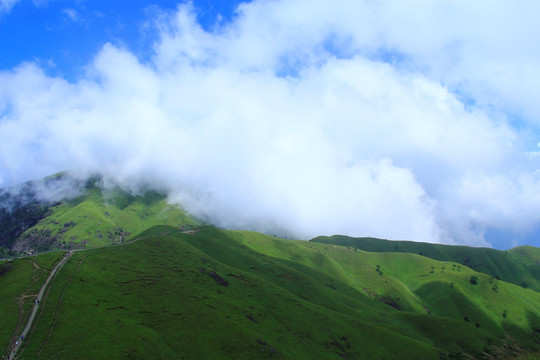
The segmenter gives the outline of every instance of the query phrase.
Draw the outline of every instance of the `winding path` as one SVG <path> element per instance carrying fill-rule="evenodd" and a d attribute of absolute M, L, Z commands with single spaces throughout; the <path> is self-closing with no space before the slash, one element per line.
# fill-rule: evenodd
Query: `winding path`
<path fill-rule="evenodd" d="M 68 251 L 62 259 L 54 268 L 49 275 L 41 288 L 39 292 L 31 314 L 25 327 L 17 343 L 7 359 L 11 360 L 15 359 L 16 354 L 21 345 L 22 339 L 26 337 L 31 328 L 38 309 L 40 305 L 42 298 L 46 288 L 56 273 L 67 261 L 70 257 L 73 251 Z"/>
<path fill-rule="evenodd" d="M 67 261 L 71 256 L 74 251 L 80 251 L 91 250 L 89 249 L 78 249 L 68 251 L 62 259 L 54 268 L 49 275 L 41 288 L 37 296 L 32 312 L 24 329 L 20 337 L 18 337 L 18 343 L 14 347 L 10 354 L 6 359 L 14 360 L 18 351 L 21 346 L 23 339 L 27 337 L 28 332 L 29 332 L 33 325 L 34 320 L 46 289 L 49 284 L 54 276 L 62 267 Z M 119 244 L 121 246 L 130 244 L 135 242 L 156 235 L 150 235 L 137 238 L 127 242 Z M 182 233 L 193 234 L 199 231 L 198 229 L 190 229 L 192 230 L 182 231 Z M 166 231 L 161 235 L 166 235 L 170 232 Z M 34 267 L 38 265 L 34 263 Z"/>

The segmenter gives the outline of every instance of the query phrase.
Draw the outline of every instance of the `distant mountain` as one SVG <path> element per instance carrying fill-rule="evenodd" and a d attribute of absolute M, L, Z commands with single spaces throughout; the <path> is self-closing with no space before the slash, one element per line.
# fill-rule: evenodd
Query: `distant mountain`
<path fill-rule="evenodd" d="M 19 358 L 92 359 L 399 359 L 461 359 L 466 354 L 479 358 L 493 346 L 500 346 L 508 335 L 528 351 L 537 351 L 540 340 L 540 293 L 492 277 L 456 262 L 435 260 L 417 254 L 392 252 L 367 252 L 350 247 L 314 242 L 286 240 L 247 231 L 225 231 L 206 226 L 185 231 L 172 226 L 156 226 L 133 237 L 131 243 L 75 252 L 57 275 L 43 304 L 35 326 L 23 343 Z M 0 263 L 0 288 L 0 312 L 10 316 L 0 317 L 0 349 L 11 348 L 18 333 L 14 330 L 29 311 L 33 297 L 46 273 L 63 254 L 49 253 L 43 255 Z M 17 317 L 19 305 L 24 311 Z"/>
<path fill-rule="evenodd" d="M 462 246 L 455 246 L 406 241 L 392 241 L 366 237 L 357 238 L 337 235 L 331 237 L 321 236 L 310 240 L 314 242 L 339 245 L 371 252 L 394 252 L 418 254 L 436 260 L 454 262 L 486 274 L 494 278 L 518 285 L 524 288 L 530 288 L 536 291 L 540 291 L 540 249 L 535 247 L 523 246 L 506 251 L 501 251 L 489 248 L 477 248 Z"/>
<path fill-rule="evenodd" d="M 148 191 L 139 195 L 133 195 L 117 187 L 100 187 L 100 178 L 94 177 L 83 181 L 71 178 L 67 174 L 62 173 L 37 181 L 32 181 L 16 187 L 0 190 L 0 246 L 6 254 L 37 252 L 55 249 L 70 249 L 105 246 L 121 242 L 131 235 L 136 234 L 150 227 L 158 224 L 190 227 L 199 223 L 191 217 L 182 208 L 166 203 L 166 196 L 155 191 Z"/>

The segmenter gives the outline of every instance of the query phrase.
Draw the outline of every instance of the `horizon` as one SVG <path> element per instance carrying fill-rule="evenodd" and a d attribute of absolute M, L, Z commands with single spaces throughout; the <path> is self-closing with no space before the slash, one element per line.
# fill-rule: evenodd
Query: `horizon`
<path fill-rule="evenodd" d="M 337 5 L 328 1 L 151 1 L 122 2 L 50 0 L 0 0 L 0 168 L 0 189 L 67 170 L 76 174 L 98 173 L 131 192 L 147 186 L 168 192 L 170 201 L 180 204 L 193 215 L 208 218 L 217 226 L 266 232 L 279 228 L 299 238 L 338 234 L 506 249 L 524 245 L 540 246 L 540 106 L 534 96 L 540 89 L 535 77 L 540 70 L 540 48 L 533 39 L 540 27 L 534 16 L 540 5 L 532 0 L 517 4 L 506 1 L 466 3 L 416 1 L 415 6 L 388 2 L 346 1 Z"/>

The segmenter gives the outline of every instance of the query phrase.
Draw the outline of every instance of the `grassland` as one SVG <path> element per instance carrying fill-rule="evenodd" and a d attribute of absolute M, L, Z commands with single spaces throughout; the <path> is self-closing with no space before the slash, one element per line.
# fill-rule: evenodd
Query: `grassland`
<path fill-rule="evenodd" d="M 136 241 L 126 245 L 76 252 L 56 277 L 35 327 L 19 358 L 94 359 L 108 358 L 123 359 L 151 358 L 164 359 L 229 359 L 270 358 L 293 359 L 447 359 L 460 357 L 463 352 L 476 356 L 493 345 L 499 345 L 506 335 L 511 335 L 524 346 L 534 349 L 539 341 L 540 317 L 540 294 L 471 269 L 456 262 L 434 260 L 422 255 L 387 252 L 368 252 L 331 244 L 284 240 L 252 232 L 219 230 L 212 227 L 201 227 L 195 232 L 186 233 L 174 227 L 156 226 L 136 236 Z"/>
<path fill-rule="evenodd" d="M 60 259 L 63 253 L 49 253 L 38 256 L 23 258 L 0 262 L 0 315 L 0 348 L 2 352 L 7 351 L 8 347 L 14 343 L 17 336 L 22 330 L 23 326 L 28 318 L 35 299 L 49 272 Z"/>
<path fill-rule="evenodd" d="M 475 248 L 463 246 L 454 246 L 407 241 L 391 241 L 373 238 L 356 238 L 337 235 L 332 237 L 322 236 L 312 239 L 311 242 L 316 242 L 349 247 L 370 252 L 393 252 L 418 254 L 435 260 L 453 262 L 466 266 L 476 271 L 484 273 L 496 279 L 502 280 L 540 292 L 540 249 L 529 246 L 518 247 L 507 251 L 502 251 L 489 248 Z"/>
<path fill-rule="evenodd" d="M 95 179 L 88 181 L 83 193 L 75 199 L 64 201 L 50 207 L 44 217 L 36 224 L 24 232 L 15 243 L 15 249 L 22 250 L 33 249 L 39 251 L 51 249 L 76 248 L 92 248 L 113 245 L 123 242 L 130 236 L 138 233 L 155 225 L 194 226 L 199 223 L 177 206 L 168 204 L 165 196 L 152 190 L 140 195 L 132 195 L 118 188 L 105 190 L 97 186 Z"/>

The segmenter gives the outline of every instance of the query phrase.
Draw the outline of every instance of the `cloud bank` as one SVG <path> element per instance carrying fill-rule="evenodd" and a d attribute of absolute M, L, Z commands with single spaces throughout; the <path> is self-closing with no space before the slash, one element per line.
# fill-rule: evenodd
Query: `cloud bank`
<path fill-rule="evenodd" d="M 0 74 L 0 180 L 7 185 L 67 169 L 79 174 L 99 173 L 133 192 L 147 185 L 168 192 L 170 201 L 179 203 L 189 211 L 220 226 L 255 230 L 302 238 L 324 234 L 345 233 L 350 235 L 489 246 L 484 237 L 486 230 L 533 231 L 540 223 L 540 185 L 537 129 L 540 118 L 540 106 L 533 95 L 540 93 L 540 48 L 533 46 L 540 25 L 533 17 L 540 5 L 536 2 L 491 1 L 487 2 L 421 1 L 410 3 L 359 1 L 294 1 L 257 1 L 240 5 L 232 21 L 205 32 L 197 21 L 196 8 L 182 3 L 174 13 L 160 13 L 152 21 L 158 33 L 151 60 L 143 61 L 127 50 L 107 43 L 89 64 L 85 76 L 74 82 L 49 76 L 35 64 L 26 63 Z"/>

